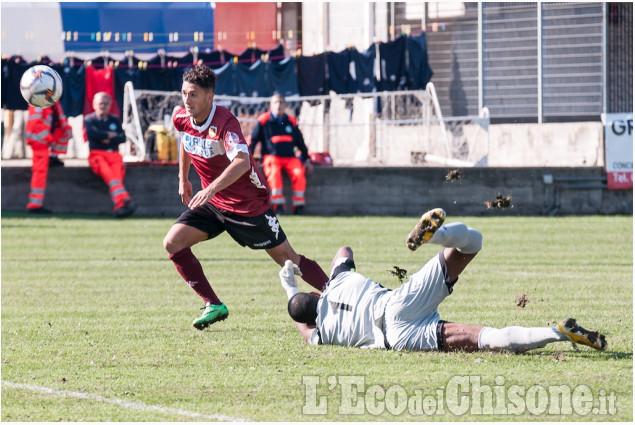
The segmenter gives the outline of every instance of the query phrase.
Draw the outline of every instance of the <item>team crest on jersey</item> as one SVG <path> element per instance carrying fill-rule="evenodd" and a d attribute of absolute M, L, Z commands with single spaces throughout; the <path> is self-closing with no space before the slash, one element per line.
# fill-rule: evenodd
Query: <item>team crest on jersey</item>
<path fill-rule="evenodd" d="M 116 123 L 110 123 L 109 128 L 110 131 L 115 131 L 117 130 L 117 126 Z"/>
<path fill-rule="evenodd" d="M 292 127 L 289 125 L 288 124 L 285 128 L 285 131 L 290 134 L 292 133 Z"/>
<path fill-rule="evenodd" d="M 216 126 L 210 126 L 208 132 L 209 137 L 212 139 L 218 139 L 218 130 Z"/>

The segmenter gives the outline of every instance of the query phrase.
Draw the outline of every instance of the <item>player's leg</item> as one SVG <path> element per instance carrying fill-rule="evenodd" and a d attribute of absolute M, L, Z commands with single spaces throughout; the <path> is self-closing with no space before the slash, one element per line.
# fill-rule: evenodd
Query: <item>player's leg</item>
<path fill-rule="evenodd" d="M 355 266 L 353 253 L 352 249 L 348 246 L 343 246 L 338 249 L 332 261 L 329 275 L 331 279 L 340 272 L 344 270 L 355 270 Z"/>
<path fill-rule="evenodd" d="M 401 311 L 397 315 L 406 321 L 413 321 L 421 319 L 436 311 L 440 303 L 451 293 L 459 275 L 482 247 L 482 236 L 480 232 L 461 223 L 443 224 L 446 214 L 442 209 L 438 208 L 429 211 L 424 214 L 408 237 L 408 245 L 410 249 L 415 249 L 423 243 L 433 243 L 446 247 L 443 251 L 431 259 L 405 283 L 401 287 L 396 289 L 392 298 L 398 302 L 393 309 Z"/>
<path fill-rule="evenodd" d="M 438 333 L 439 351 L 448 351 L 446 352 L 457 351 L 473 352 L 479 350 L 479 346 L 478 342 L 479 338 L 479 334 L 483 327 L 479 326 L 468 325 L 457 323 L 446 322 L 439 324 L 440 328 Z"/>
<path fill-rule="evenodd" d="M 208 234 L 194 227 L 178 222 L 170 228 L 163 241 L 163 246 L 170 255 L 174 254 L 186 248 L 190 248 L 194 245 L 207 239 L 208 239 Z"/>
<path fill-rule="evenodd" d="M 443 252 L 448 270 L 448 277 L 451 282 L 456 282 L 459 276 L 476 255 L 476 253 L 472 254 L 466 254 L 462 253 L 455 248 L 445 248 Z"/>
<path fill-rule="evenodd" d="M 442 323 L 442 350 L 447 351 L 455 351 L 460 350 L 469 352 L 481 350 L 494 351 L 506 351 L 516 353 L 520 353 L 544 347 L 551 342 L 565 341 L 578 342 L 599 350 L 604 350 L 607 346 L 605 336 L 595 331 L 588 331 L 577 324 L 574 319 L 566 319 L 556 327 L 528 327 L 512 326 L 500 329 L 456 323 Z"/>
<path fill-rule="evenodd" d="M 447 248 L 431 259 L 418 271 L 410 276 L 409 280 L 394 291 L 386 307 L 387 339 L 390 345 L 396 349 L 425 350 L 436 349 L 438 341 L 436 325 L 439 320 L 437 309 L 441 302 L 452 293 L 454 284 L 466 266 L 481 248 L 481 233 L 473 229 L 468 229 L 463 223 L 454 223 L 444 226 L 445 212 L 439 207 L 424 214 L 408 237 L 407 245 L 412 251 L 425 243 L 435 243 Z"/>
<path fill-rule="evenodd" d="M 266 252 L 270 255 L 273 260 L 281 266 L 285 264 L 286 260 L 291 260 L 294 264 L 298 265 L 302 274 L 302 279 L 318 290 L 323 291 L 328 280 L 328 276 L 324 272 L 317 262 L 302 255 L 297 254 L 292 247 L 287 238 L 283 243 L 273 248 L 266 249 Z"/>
<path fill-rule="evenodd" d="M 277 214 L 284 213 L 285 201 L 283 190 L 283 186 L 282 169 L 279 158 L 273 155 L 265 155 L 263 158 L 263 170 L 267 179 L 267 182 L 271 190 L 270 199 L 273 211 Z"/>
<path fill-rule="evenodd" d="M 467 325 L 458 323 L 444 323 L 442 333 L 443 351 L 461 351 L 472 352 L 481 350 L 488 351 L 505 351 L 519 353 L 544 347 L 549 343 L 568 340 L 564 334 L 557 332 L 555 328 L 529 328 L 514 326 L 498 329 L 487 327 Z"/>
<path fill-rule="evenodd" d="M 408 236 L 407 241 L 408 249 L 415 250 L 424 243 L 430 243 L 440 245 L 446 248 L 444 251 L 444 255 L 448 269 L 449 278 L 453 283 L 469 263 L 482 248 L 482 235 L 478 230 L 468 227 L 464 224 L 459 222 L 444 224 L 446 214 L 442 209 L 436 208 L 425 213 Z"/>
<path fill-rule="evenodd" d="M 203 329 L 217 321 L 224 320 L 228 315 L 228 309 L 219 299 L 212 288 L 199 261 L 191 250 L 192 246 L 211 237 L 215 237 L 223 231 L 220 226 L 212 227 L 214 221 L 204 209 L 204 207 L 200 207 L 194 210 L 186 210 L 170 229 L 164 238 L 163 245 L 178 272 L 188 284 L 204 301 L 205 307 L 202 315 L 193 321 L 193 326 L 199 329 Z"/>
<path fill-rule="evenodd" d="M 265 250 L 276 263 L 282 267 L 288 259 L 300 268 L 302 279 L 321 292 L 329 279 L 317 262 L 295 252 L 275 215 L 269 210 L 260 215 L 252 217 L 236 216 L 226 217 L 223 223 L 224 228 L 235 241 L 244 246 L 257 250 Z"/>

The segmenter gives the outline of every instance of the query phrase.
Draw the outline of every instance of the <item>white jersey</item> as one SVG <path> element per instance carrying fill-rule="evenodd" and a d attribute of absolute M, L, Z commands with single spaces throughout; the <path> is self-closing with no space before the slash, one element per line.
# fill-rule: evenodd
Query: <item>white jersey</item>
<path fill-rule="evenodd" d="M 389 290 L 358 273 L 352 271 L 339 273 L 336 278 L 331 281 L 319 300 L 317 310 L 316 328 L 310 340 L 311 344 L 326 344 L 370 348 L 385 348 L 385 342 L 383 330 L 383 318 Z"/>

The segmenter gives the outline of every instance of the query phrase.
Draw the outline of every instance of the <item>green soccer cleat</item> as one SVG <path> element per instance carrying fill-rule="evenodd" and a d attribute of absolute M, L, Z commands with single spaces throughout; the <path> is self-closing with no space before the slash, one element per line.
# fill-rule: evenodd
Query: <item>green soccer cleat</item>
<path fill-rule="evenodd" d="M 589 331 L 583 328 L 571 317 L 560 322 L 557 326 L 557 330 L 567 336 L 575 346 L 576 343 L 584 344 L 597 350 L 605 350 L 607 346 L 607 343 L 604 335 L 596 331 Z"/>
<path fill-rule="evenodd" d="M 425 213 L 407 237 L 407 247 L 413 251 L 430 240 L 434 234 L 441 226 L 445 220 L 446 214 L 444 210 L 440 208 L 435 208 Z"/>
<path fill-rule="evenodd" d="M 228 316 L 228 310 L 224 303 L 222 303 L 219 305 L 206 304 L 204 308 L 203 314 L 198 318 L 193 321 L 192 325 L 197 329 L 202 330 L 206 328 L 212 324 L 219 321 L 225 320 Z"/>

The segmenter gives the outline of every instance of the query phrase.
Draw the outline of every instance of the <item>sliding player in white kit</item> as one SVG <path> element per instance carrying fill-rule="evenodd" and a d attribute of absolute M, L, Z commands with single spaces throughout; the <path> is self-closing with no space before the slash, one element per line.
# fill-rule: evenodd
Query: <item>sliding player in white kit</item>
<path fill-rule="evenodd" d="M 408 237 L 407 245 L 413 251 L 426 242 L 440 245 L 445 248 L 430 260 L 404 284 L 395 290 L 390 290 L 356 272 L 351 247 L 341 247 L 334 257 L 327 289 L 321 295 L 298 292 L 294 277 L 298 272 L 297 267 L 289 260 L 280 272 L 281 283 L 289 299 L 288 310 L 303 338 L 310 344 L 327 344 L 358 347 L 421 351 L 435 350 L 442 351 L 475 351 L 479 350 L 521 352 L 544 347 L 549 343 L 564 341 L 583 344 L 598 350 L 605 350 L 607 345 L 604 335 L 594 331 L 588 331 L 577 324 L 575 319 L 565 319 L 556 326 L 530 328 L 515 326 L 499 329 L 442 321 L 437 310 L 441 302 L 451 294 L 460 274 L 482 248 L 482 236 L 479 231 L 458 222 L 443 225 L 446 213 L 439 207 L 424 214 Z"/>

